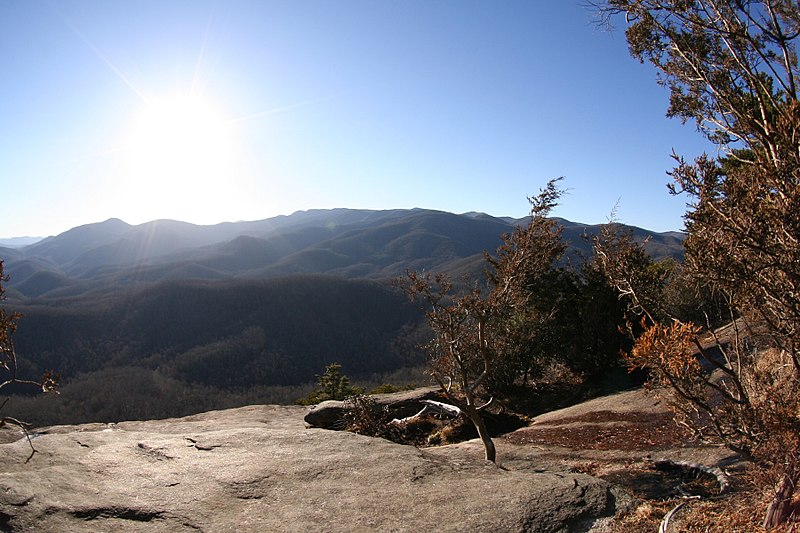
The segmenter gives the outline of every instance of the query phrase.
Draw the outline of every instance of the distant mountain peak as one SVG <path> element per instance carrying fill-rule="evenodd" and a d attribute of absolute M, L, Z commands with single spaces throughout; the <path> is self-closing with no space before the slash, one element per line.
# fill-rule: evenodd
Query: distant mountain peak
<path fill-rule="evenodd" d="M 132 226 L 124 221 L 118 218 L 112 217 L 100 222 L 91 223 L 79 226 L 73 229 L 81 228 L 94 227 L 107 227 L 124 228 L 128 228 Z"/>

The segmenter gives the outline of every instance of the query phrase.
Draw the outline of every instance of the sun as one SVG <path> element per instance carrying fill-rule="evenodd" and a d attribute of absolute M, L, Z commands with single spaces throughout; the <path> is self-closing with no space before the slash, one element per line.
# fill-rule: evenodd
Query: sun
<path fill-rule="evenodd" d="M 128 201 L 136 210 L 138 219 L 172 218 L 202 223 L 204 218 L 213 219 L 210 214 L 233 185 L 236 177 L 233 131 L 229 120 L 212 106 L 198 97 L 176 96 L 168 98 L 151 100 L 142 105 L 132 124 L 126 150 L 125 177 L 122 191 Z"/>

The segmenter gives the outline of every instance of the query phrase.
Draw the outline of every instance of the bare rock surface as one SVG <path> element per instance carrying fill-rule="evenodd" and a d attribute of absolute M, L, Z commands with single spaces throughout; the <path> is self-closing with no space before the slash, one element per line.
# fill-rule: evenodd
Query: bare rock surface
<path fill-rule="evenodd" d="M 462 531 L 603 532 L 619 510 L 627 511 L 644 499 L 669 499 L 686 489 L 685 478 L 653 470 L 654 459 L 700 463 L 711 467 L 736 468 L 737 458 L 725 449 L 691 440 L 673 421 L 663 402 L 639 389 L 597 399 L 536 417 L 531 425 L 495 439 L 502 468 L 483 461 L 483 448 L 477 440 L 423 450 L 346 432 L 307 427 L 307 408 L 295 406 L 255 406 L 206 413 L 178 419 L 52 427 L 39 430 L 32 439 L 38 453 L 26 464 L 31 447 L 10 429 L 0 430 L 0 531 L 74 532 L 125 531 L 213 532 L 224 531 Z M 432 391 L 423 390 L 380 399 L 387 404 L 406 402 L 409 409 Z M 325 416 L 335 420 L 337 410 L 325 408 Z"/>
<path fill-rule="evenodd" d="M 25 464 L 30 448 L 24 439 L 0 445 L 0 529 L 8 531 L 66 532 L 97 531 L 197 532 L 300 531 L 525 531 L 548 532 L 587 531 L 602 516 L 614 514 L 614 498 L 606 481 L 562 468 L 547 470 L 528 462 L 517 452 L 507 471 L 482 461 L 476 443 L 432 449 L 419 449 L 350 433 L 304 427 L 305 408 L 293 406 L 252 406 L 168 420 L 50 427 L 38 432 L 32 441 L 38 452 Z"/>
<path fill-rule="evenodd" d="M 690 495 L 701 498 L 715 497 L 724 489 L 712 472 L 727 474 L 739 472 L 747 465 L 741 457 L 722 446 L 695 440 L 684 427 L 677 424 L 663 399 L 640 388 L 595 399 L 537 416 L 530 425 L 496 439 L 498 454 L 510 468 L 522 469 L 529 464 L 552 472 L 562 468 L 570 472 L 583 472 L 611 483 L 618 498 L 618 510 L 628 511 L 645 501 L 665 501 Z M 666 462 L 675 465 L 697 465 L 706 470 L 705 475 L 692 467 L 662 468 Z M 462 443 L 453 446 L 466 447 L 473 443 Z"/>

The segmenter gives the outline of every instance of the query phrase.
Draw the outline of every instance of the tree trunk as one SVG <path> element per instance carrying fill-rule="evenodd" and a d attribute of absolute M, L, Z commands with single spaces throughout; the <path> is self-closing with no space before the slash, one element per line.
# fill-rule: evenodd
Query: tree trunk
<path fill-rule="evenodd" d="M 772 500 L 768 507 L 763 526 L 767 531 L 786 522 L 789 517 L 792 499 L 799 476 L 797 474 L 793 475 L 787 472 L 783 476 L 779 484 Z"/>
<path fill-rule="evenodd" d="M 466 411 L 468 416 L 476 429 L 485 449 L 485 459 L 494 463 L 496 462 L 496 451 L 495 446 L 490 436 L 483 419 L 477 410 L 473 405 L 469 405 Z"/>

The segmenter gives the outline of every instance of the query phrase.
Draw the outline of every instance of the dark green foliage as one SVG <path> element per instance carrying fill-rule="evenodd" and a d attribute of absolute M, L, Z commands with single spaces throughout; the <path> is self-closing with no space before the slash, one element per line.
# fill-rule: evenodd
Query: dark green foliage
<path fill-rule="evenodd" d="M 449 401 L 460 409 L 474 426 L 484 446 L 486 461 L 496 461 L 496 451 L 481 412 L 488 404 L 481 405 L 493 379 L 497 385 L 500 371 L 507 376 L 506 383 L 515 381 L 517 373 L 531 368 L 531 363 L 538 364 L 540 350 L 549 343 L 555 317 L 554 302 L 540 297 L 545 288 L 560 280 L 554 270 L 566 247 L 561 238 L 561 230 L 556 221 L 547 218 L 564 191 L 558 187 L 559 178 L 548 182 L 536 197 L 530 198 L 531 214 L 528 223 L 502 236 L 502 243 L 493 256 L 486 252 L 488 290 L 484 292 L 478 284 L 457 289 L 446 274 L 439 274 L 434 277 L 411 271 L 407 273 L 406 288 L 410 296 L 421 301 L 425 307 L 428 323 L 434 333 L 434 340 L 427 346 L 431 359 L 431 373 Z"/>
<path fill-rule="evenodd" d="M 432 374 L 452 402 L 464 411 L 474 424 L 486 447 L 487 459 L 493 460 L 494 450 L 483 423 L 478 401 L 491 397 L 509 405 L 526 392 L 531 393 L 544 381 L 567 380 L 574 386 L 586 385 L 595 390 L 601 390 L 606 376 L 620 371 L 620 353 L 631 347 L 632 340 L 623 333 L 626 322 L 625 305 L 596 264 L 586 264 L 580 272 L 562 265 L 566 245 L 562 238 L 562 229 L 554 219 L 546 218 L 564 192 L 557 185 L 558 180 L 553 180 L 534 198 L 530 198 L 532 212 L 528 223 L 503 236 L 501 245 L 493 255 L 486 253 L 488 290 L 465 283 L 460 291 L 445 275 L 429 276 L 409 271 L 407 285 L 409 294 L 422 300 L 426 305 L 428 322 L 435 335 L 428 349 L 432 359 Z M 649 276 L 661 283 L 667 269 L 643 254 L 639 260 L 649 266 Z"/>
<path fill-rule="evenodd" d="M 734 318 L 731 313 L 729 304 L 721 291 L 714 289 L 711 285 L 696 279 L 685 264 L 676 264 L 663 293 L 663 301 L 669 315 L 683 322 L 689 322 L 702 325 L 712 329 L 728 323 Z"/>
<path fill-rule="evenodd" d="M 352 396 L 363 395 L 363 389 L 351 386 L 348 377 L 341 372 L 342 365 L 334 362 L 326 366 L 324 374 L 316 376 L 318 387 L 310 394 L 305 398 L 298 400 L 297 403 L 301 405 L 313 405 L 328 400 L 344 400 Z"/>
<path fill-rule="evenodd" d="M 495 369 L 488 381 L 489 392 L 495 397 L 502 399 L 518 398 L 523 388 L 537 385 L 545 371 L 551 372 L 553 368 L 564 368 L 573 374 L 572 378 L 595 390 L 606 374 L 618 372 L 620 365 L 620 353 L 631 346 L 631 340 L 620 330 L 625 323 L 625 305 L 598 267 L 596 261 L 582 261 L 580 268 L 564 263 L 565 244 L 562 237 L 562 230 L 553 219 L 543 219 L 506 236 L 495 257 L 486 255 L 490 266 L 490 279 L 496 292 L 500 286 L 508 286 L 509 312 L 505 320 L 503 348 L 496 360 Z M 541 198 L 534 208 L 546 211 L 555 205 L 558 195 Z M 529 250 L 531 260 L 519 261 L 523 250 Z M 642 260 L 651 261 L 647 255 Z M 513 280 L 510 285 L 505 280 Z"/>
<path fill-rule="evenodd" d="M 520 320 L 513 325 L 520 341 L 498 364 L 497 371 L 489 382 L 491 394 L 501 399 L 519 393 L 519 387 L 533 386 L 554 363 L 564 365 L 589 385 L 601 379 L 606 374 L 620 367 L 620 352 L 630 348 L 632 341 L 621 329 L 625 322 L 625 305 L 603 276 L 588 264 L 580 272 L 570 269 L 553 269 L 541 278 L 528 297 L 528 320 Z"/>
<path fill-rule="evenodd" d="M 638 317 L 644 315 L 651 321 L 667 317 L 668 312 L 664 304 L 663 293 L 675 265 L 670 261 L 655 262 L 645 251 L 642 245 L 634 241 L 631 232 L 612 220 L 609 224 L 604 226 L 599 234 L 593 238 L 593 244 L 595 256 L 595 266 L 606 278 L 611 287 L 625 300 L 627 306 L 629 334 L 634 335 L 631 329 L 640 321 Z"/>

